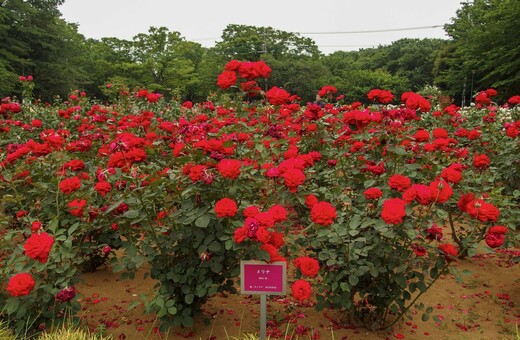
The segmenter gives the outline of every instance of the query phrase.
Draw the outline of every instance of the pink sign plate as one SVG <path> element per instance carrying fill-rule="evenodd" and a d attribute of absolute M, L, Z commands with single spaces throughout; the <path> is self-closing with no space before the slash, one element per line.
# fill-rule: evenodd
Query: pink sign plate
<path fill-rule="evenodd" d="M 279 295 L 285 295 L 286 287 L 286 262 L 276 262 L 269 264 L 259 261 L 241 261 L 241 294 L 256 294 Z"/>

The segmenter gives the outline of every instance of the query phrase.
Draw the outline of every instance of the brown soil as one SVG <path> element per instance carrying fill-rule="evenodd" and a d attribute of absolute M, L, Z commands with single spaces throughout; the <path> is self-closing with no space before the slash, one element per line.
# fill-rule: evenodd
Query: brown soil
<path fill-rule="evenodd" d="M 268 297 L 268 333 L 272 334 L 271 339 L 283 338 L 286 332 L 294 339 L 442 339 L 520 339 L 515 327 L 520 327 L 520 265 L 511 263 L 511 252 L 505 251 L 494 255 L 481 255 L 469 260 L 460 260 L 455 264 L 463 281 L 459 283 L 452 274 L 442 277 L 420 300 L 426 307 L 431 306 L 434 310 L 429 321 L 421 321 L 422 311 L 412 311 L 413 321 L 405 318 L 400 324 L 387 331 L 372 331 L 343 323 L 341 312 L 332 310 L 316 312 L 313 306 L 300 304 L 291 297 Z M 204 324 L 204 315 L 198 317 L 194 328 L 190 330 L 173 330 L 166 334 L 160 334 L 157 330 L 158 325 L 154 315 L 144 315 L 142 304 L 131 310 L 126 310 L 132 302 L 139 301 L 141 294 L 152 295 L 155 282 L 150 279 L 142 280 L 144 268 L 137 273 L 135 280 L 122 280 L 108 269 L 103 269 L 84 275 L 84 283 L 78 286 L 84 308 L 81 316 L 92 331 L 103 329 L 106 335 L 112 335 L 114 339 L 233 339 L 247 333 L 257 333 L 259 328 L 259 297 L 243 295 L 229 296 L 213 296 L 204 307 L 206 319 L 210 318 L 209 326 Z"/>

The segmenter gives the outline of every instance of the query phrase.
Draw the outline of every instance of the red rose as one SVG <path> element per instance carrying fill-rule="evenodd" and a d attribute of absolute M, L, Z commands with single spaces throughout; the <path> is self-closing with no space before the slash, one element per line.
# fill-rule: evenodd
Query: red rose
<path fill-rule="evenodd" d="M 222 90 L 227 89 L 232 86 L 236 83 L 237 79 L 236 73 L 232 71 L 223 71 L 220 75 L 219 73 L 217 84 Z"/>
<path fill-rule="evenodd" d="M 421 129 L 422 130 L 418 130 L 413 137 L 417 142 L 427 142 L 430 140 L 430 136 L 428 131 Z"/>
<path fill-rule="evenodd" d="M 425 256 L 427 252 L 425 248 L 421 246 L 413 245 L 412 248 L 414 252 L 417 256 Z"/>
<path fill-rule="evenodd" d="M 260 213 L 259 208 L 255 206 L 250 206 L 246 208 L 245 208 L 243 212 L 243 216 L 246 217 L 253 217 Z"/>
<path fill-rule="evenodd" d="M 431 196 L 434 201 L 438 203 L 443 203 L 447 201 L 452 197 L 453 191 L 449 184 L 446 181 L 442 180 L 438 180 L 430 183 Z"/>
<path fill-rule="evenodd" d="M 458 252 L 456 248 L 456 247 L 450 244 L 440 244 L 438 247 L 438 248 L 445 257 L 446 260 L 449 261 L 454 260 L 452 259 L 458 256 Z"/>
<path fill-rule="evenodd" d="M 301 280 L 298 280 L 293 284 L 291 288 L 292 292 L 292 296 L 297 299 L 301 302 L 311 297 L 312 291 L 312 289 L 310 283 L 304 280 L 299 279 Z"/>
<path fill-rule="evenodd" d="M 385 223 L 397 225 L 403 222 L 403 217 L 406 216 L 405 207 L 405 203 L 402 199 L 396 198 L 392 198 L 386 200 L 383 205 L 381 216 Z"/>
<path fill-rule="evenodd" d="M 435 139 L 443 138 L 445 139 L 449 138 L 449 136 L 448 131 L 442 128 L 435 128 L 433 131 L 433 135 Z"/>
<path fill-rule="evenodd" d="M 433 198 L 432 197 L 432 193 L 431 189 L 427 186 L 423 184 L 414 184 L 408 189 L 403 193 L 402 198 L 405 202 L 407 204 L 411 203 L 415 199 L 419 204 L 423 205 L 427 205 L 431 203 Z"/>
<path fill-rule="evenodd" d="M 35 285 L 35 281 L 30 274 L 24 273 L 19 273 L 11 277 L 6 288 L 10 295 L 15 297 L 20 296 L 27 295 L 31 292 Z"/>
<path fill-rule="evenodd" d="M 238 244 L 239 244 L 245 240 L 245 239 L 248 235 L 248 227 L 246 226 L 245 226 L 235 229 L 234 236 L 233 235 L 234 241 Z"/>
<path fill-rule="evenodd" d="M 254 216 L 254 218 L 257 222 L 260 227 L 268 228 L 272 228 L 274 226 L 275 222 L 275 217 L 272 213 L 268 211 L 269 212 L 261 212 L 258 214 Z"/>
<path fill-rule="evenodd" d="M 301 170 L 294 168 L 293 168 L 284 172 L 282 175 L 285 185 L 289 188 L 290 192 L 295 193 L 297 190 L 299 185 L 303 184 L 304 183 L 306 178 L 305 174 Z"/>
<path fill-rule="evenodd" d="M 402 192 L 411 186 L 411 182 L 410 178 L 407 177 L 399 174 L 394 174 L 396 175 L 393 175 L 389 178 L 388 183 L 389 187 L 396 190 L 400 192 Z"/>
<path fill-rule="evenodd" d="M 270 242 L 271 237 L 270 233 L 266 228 L 262 227 L 260 227 L 256 232 L 255 236 L 256 240 L 260 241 L 262 244 L 266 244 Z"/>
<path fill-rule="evenodd" d="M 273 245 L 274 247 L 278 249 L 282 247 L 284 244 L 285 243 L 283 237 L 284 239 L 284 233 L 276 232 L 271 232 L 271 237 L 269 243 Z"/>
<path fill-rule="evenodd" d="M 65 194 L 68 194 L 73 192 L 77 190 L 81 187 L 81 183 L 80 179 L 76 176 L 73 177 L 64 179 L 59 184 L 59 190 Z"/>
<path fill-rule="evenodd" d="M 508 103 L 512 105 L 516 105 L 520 104 L 520 95 L 515 95 L 508 99 Z"/>
<path fill-rule="evenodd" d="M 302 274 L 311 277 L 315 277 L 318 273 L 320 268 L 317 260 L 313 258 L 307 257 L 300 257 L 296 259 L 295 258 L 294 264 L 296 268 L 299 268 Z"/>
<path fill-rule="evenodd" d="M 317 197 L 315 195 L 311 194 L 305 197 L 305 205 L 310 209 L 319 201 Z"/>
<path fill-rule="evenodd" d="M 242 163 L 241 161 L 232 159 L 221 159 L 217 165 L 217 169 L 223 177 L 231 179 L 237 179 L 240 174 L 240 170 Z"/>
<path fill-rule="evenodd" d="M 456 170 L 450 166 L 450 167 L 444 169 L 441 173 L 441 177 L 448 182 L 456 184 L 457 183 L 461 181 L 463 177 L 461 172 Z"/>
<path fill-rule="evenodd" d="M 427 236 L 425 237 L 429 240 L 435 240 L 439 241 L 441 240 L 443 236 L 443 232 L 441 228 L 437 227 L 436 223 L 435 225 L 434 223 L 431 227 L 426 229 Z"/>
<path fill-rule="evenodd" d="M 381 195 L 383 194 L 381 190 L 378 188 L 370 188 L 364 191 L 364 195 L 367 200 L 374 200 L 378 199 L 383 196 Z"/>
<path fill-rule="evenodd" d="M 233 200 L 228 198 L 224 198 L 216 202 L 214 210 L 217 216 L 217 217 L 221 218 L 226 217 L 231 217 L 235 216 L 238 210 L 237 203 Z"/>
<path fill-rule="evenodd" d="M 474 194 L 470 193 L 461 195 L 457 205 L 460 211 L 466 212 L 468 203 L 469 203 L 475 199 Z"/>
<path fill-rule="evenodd" d="M 260 77 L 265 78 L 269 78 L 272 69 L 262 60 L 258 61 L 253 63 L 253 67 Z"/>
<path fill-rule="evenodd" d="M 266 97 L 270 104 L 275 105 L 280 105 L 285 104 L 288 100 L 289 102 L 290 95 L 288 92 L 282 89 L 275 86 L 274 86 L 266 93 Z"/>
<path fill-rule="evenodd" d="M 467 204 L 466 208 L 466 212 L 472 217 L 477 219 L 483 222 L 487 222 L 489 221 L 496 222 L 500 214 L 499 209 L 495 207 L 495 206 L 480 199 L 475 199 Z"/>
<path fill-rule="evenodd" d="M 286 259 L 278 253 L 278 249 L 274 246 L 271 244 L 263 244 L 260 248 L 268 253 L 270 257 L 270 263 L 278 261 L 286 261 Z"/>
<path fill-rule="evenodd" d="M 473 160 L 473 166 L 477 168 L 483 169 L 488 167 L 490 163 L 490 160 L 488 156 L 484 154 L 479 154 L 481 155 L 476 155 Z"/>
<path fill-rule="evenodd" d="M 287 220 L 287 212 L 285 208 L 281 205 L 280 204 L 276 204 L 269 209 L 268 213 L 270 213 L 274 218 L 275 222 L 282 222 L 286 220 Z"/>
<path fill-rule="evenodd" d="M 83 209 L 86 204 L 86 200 L 85 199 L 81 199 L 81 200 L 76 199 L 68 203 L 69 211 L 73 216 L 80 217 L 83 215 Z"/>
<path fill-rule="evenodd" d="M 485 241 L 487 245 L 491 248 L 496 248 L 501 246 L 505 241 L 505 236 L 504 234 L 496 233 L 487 233 L 485 237 Z"/>
<path fill-rule="evenodd" d="M 45 232 L 38 233 L 33 233 L 26 241 L 24 245 L 25 253 L 30 258 L 37 260 L 42 263 L 46 263 L 52 246 L 54 242 L 54 238 Z"/>
<path fill-rule="evenodd" d="M 509 231 L 508 230 L 506 227 L 502 226 L 498 225 L 500 226 L 493 226 L 488 229 L 487 233 L 489 234 L 490 233 L 501 234 L 505 234 Z"/>
<path fill-rule="evenodd" d="M 227 71 L 238 71 L 239 68 L 242 62 L 241 62 L 237 60 L 231 60 L 225 65 L 224 69 Z"/>
<path fill-rule="evenodd" d="M 41 229 L 42 223 L 41 221 L 33 221 L 31 224 L 31 232 L 34 233 L 38 232 Z"/>
<path fill-rule="evenodd" d="M 95 185 L 95 189 L 101 196 L 105 197 L 107 193 L 111 191 L 111 186 L 109 182 L 103 181 L 104 182 L 99 182 Z"/>
<path fill-rule="evenodd" d="M 333 223 L 333 222 L 336 217 L 336 211 L 335 207 L 331 204 L 327 202 L 317 202 L 312 208 L 310 214 L 311 221 L 315 223 L 319 224 L 323 226 L 327 226 Z"/>
<path fill-rule="evenodd" d="M 393 101 L 394 97 L 394 96 L 390 91 L 378 89 L 373 89 L 368 92 L 367 96 L 370 101 L 377 101 L 382 104 L 387 104 Z"/>

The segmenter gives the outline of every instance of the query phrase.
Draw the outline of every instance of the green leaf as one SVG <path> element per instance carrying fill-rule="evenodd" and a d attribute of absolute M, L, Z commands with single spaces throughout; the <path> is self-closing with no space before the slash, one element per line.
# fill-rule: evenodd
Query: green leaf
<path fill-rule="evenodd" d="M 427 313 L 423 313 L 421 318 L 423 322 L 424 321 L 428 321 L 429 319 L 429 314 Z"/>
<path fill-rule="evenodd" d="M 210 266 L 211 270 L 215 273 L 217 273 L 217 274 L 221 272 L 222 268 L 223 267 L 221 263 L 217 262 L 212 262 Z"/>
<path fill-rule="evenodd" d="M 201 216 L 195 220 L 195 225 L 200 228 L 206 228 L 209 224 L 211 220 L 209 215 L 206 214 Z"/>
<path fill-rule="evenodd" d="M 70 235 L 72 235 L 76 230 L 80 224 L 81 223 L 77 222 L 75 223 L 69 228 L 68 233 Z"/>
<path fill-rule="evenodd" d="M 186 304 L 192 304 L 194 300 L 194 294 L 190 293 L 185 296 L 184 300 Z"/>
<path fill-rule="evenodd" d="M 209 250 L 213 252 L 217 252 L 221 250 L 221 248 L 222 248 L 220 243 L 216 241 L 213 241 L 208 247 Z"/>
<path fill-rule="evenodd" d="M 349 226 L 351 229 L 355 229 L 359 227 L 361 223 L 359 215 L 354 215 L 351 220 L 349 224 Z M 354 236 L 353 234 L 352 236 Z"/>
<path fill-rule="evenodd" d="M 359 283 L 359 279 L 358 277 L 354 275 L 350 275 L 348 279 L 349 282 L 351 286 L 354 286 L 358 284 Z"/>
<path fill-rule="evenodd" d="M 371 187 L 377 182 L 373 179 L 371 179 L 364 182 L 364 187 L 367 188 Z"/>
<path fill-rule="evenodd" d="M 126 218 L 133 219 L 138 217 L 140 213 L 136 210 L 128 210 L 122 215 Z"/>

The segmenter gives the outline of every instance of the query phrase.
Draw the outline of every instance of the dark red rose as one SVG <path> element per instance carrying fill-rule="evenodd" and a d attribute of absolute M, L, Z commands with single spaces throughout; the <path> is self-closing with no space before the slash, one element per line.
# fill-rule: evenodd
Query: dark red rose
<path fill-rule="evenodd" d="M 496 248 L 501 246 L 505 241 L 505 236 L 504 234 L 494 233 L 487 233 L 485 237 L 485 241 L 487 245 L 491 248 Z"/>

